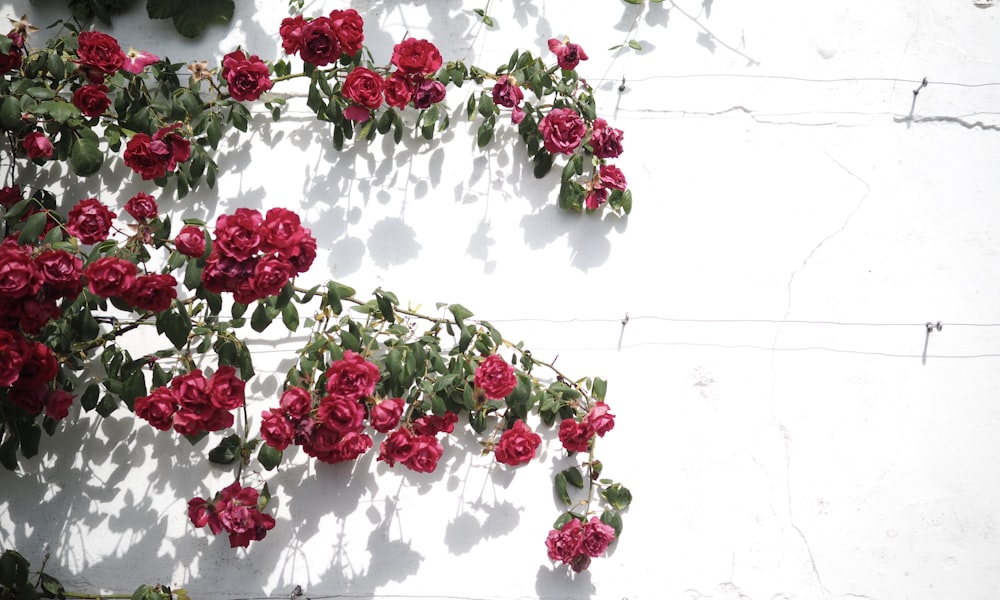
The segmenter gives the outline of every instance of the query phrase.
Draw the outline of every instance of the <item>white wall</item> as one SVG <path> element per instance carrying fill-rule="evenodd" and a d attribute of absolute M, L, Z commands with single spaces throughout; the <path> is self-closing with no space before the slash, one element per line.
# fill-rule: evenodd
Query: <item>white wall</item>
<path fill-rule="evenodd" d="M 559 509 L 550 491 L 551 475 L 565 463 L 558 441 L 549 435 L 540 461 L 511 474 L 461 451 L 476 440 L 459 434 L 438 473 L 426 476 L 388 470 L 370 455 L 355 465 L 315 465 L 300 455 L 271 480 L 279 526 L 245 552 L 190 526 L 184 513 L 187 497 L 214 492 L 230 475 L 211 471 L 203 450 L 118 415 L 102 422 L 75 415 L 20 476 L 0 472 L 0 546 L 17 548 L 37 566 L 47 547 L 53 554 L 47 570 L 73 588 L 130 591 L 142 582 L 182 585 L 196 598 L 287 597 L 297 584 L 311 597 L 391 598 L 986 599 L 1000 597 L 1000 376 L 1000 328 L 965 325 L 1000 323 L 998 169 L 1000 9 L 977 9 L 970 0 L 897 2 L 681 1 L 638 7 L 611 0 L 495 1 L 490 10 L 499 27 L 485 31 L 471 15 L 484 1 L 307 2 L 307 16 L 353 5 L 366 17 L 368 42 L 382 60 L 404 33 L 433 40 L 445 55 L 493 68 L 516 47 L 542 53 L 548 37 L 568 35 L 591 55 L 579 70 L 598 89 L 600 113 L 626 134 L 622 166 L 637 199 L 629 219 L 565 214 L 554 206 L 558 174 L 536 182 L 513 135 L 480 153 L 463 118 L 442 141 L 332 151 L 331 134 L 300 105 L 279 124 L 260 119 L 252 136 L 232 137 L 218 188 L 171 204 L 203 216 L 238 207 L 299 206 L 321 243 L 315 278 L 334 276 L 364 293 L 380 286 L 431 310 L 434 302 L 460 302 L 570 373 L 605 375 L 618 426 L 599 446 L 608 475 L 629 485 L 636 498 L 614 551 L 576 578 L 550 565 L 543 539 Z M 270 60 L 278 57 L 277 27 L 286 3 L 260 0 L 255 11 L 240 3 L 232 31 L 214 30 L 197 46 L 177 42 L 167 25 L 123 17 L 113 31 L 124 46 L 168 51 L 171 60 L 218 59 L 238 44 Z M 249 385 L 261 406 L 273 403 L 288 356 L 274 351 L 273 369 Z M 56 6 L 4 6 L 43 25 L 60 14 Z M 124 202 L 132 188 L 95 190 L 78 188 Z M 643 52 L 604 50 L 635 36 Z M 463 88 L 448 99 L 457 112 L 468 95 Z M 941 320 L 944 330 L 926 335 L 923 323 Z M 914 99 L 913 90 L 925 75 L 931 83 Z"/>

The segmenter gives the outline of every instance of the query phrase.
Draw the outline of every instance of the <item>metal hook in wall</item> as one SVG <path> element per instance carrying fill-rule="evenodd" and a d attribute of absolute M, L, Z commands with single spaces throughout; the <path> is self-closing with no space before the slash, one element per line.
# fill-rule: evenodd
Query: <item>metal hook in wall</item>
<path fill-rule="evenodd" d="M 936 331 L 939 332 L 943 330 L 943 326 L 941 321 L 933 322 L 929 321 L 925 323 L 926 332 L 925 337 L 925 343 L 922 355 L 922 364 L 926 365 L 929 340 L 932 332 Z"/>

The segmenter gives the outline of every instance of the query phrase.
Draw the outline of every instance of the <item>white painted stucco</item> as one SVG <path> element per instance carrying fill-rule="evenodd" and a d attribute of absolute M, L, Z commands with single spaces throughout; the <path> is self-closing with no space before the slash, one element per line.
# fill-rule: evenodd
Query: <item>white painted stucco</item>
<path fill-rule="evenodd" d="M 1000 328 L 971 325 L 1000 323 L 1000 168 L 1000 8 L 976 8 L 971 0 L 894 2 L 678 1 L 634 7 L 617 0 L 495 0 L 489 9 L 498 27 L 484 30 L 474 19 L 480 0 L 361 0 L 305 4 L 307 16 L 352 6 L 362 12 L 373 53 L 384 61 L 404 33 L 433 40 L 445 55 L 493 68 L 516 47 L 540 53 L 549 37 L 568 35 L 591 55 L 579 70 L 599 90 L 598 111 L 626 135 L 622 167 L 636 198 L 630 218 L 565 214 L 554 205 L 558 173 L 536 182 L 514 135 L 504 135 L 484 153 L 461 114 L 468 88 L 448 97 L 457 124 L 440 141 L 332 150 L 330 131 L 299 104 L 278 124 L 263 117 L 219 155 L 220 185 L 177 202 L 159 193 L 161 206 L 207 218 L 236 207 L 297 206 L 321 242 L 314 278 L 334 277 L 367 293 L 379 286 L 431 311 L 435 302 L 459 302 L 572 374 L 606 376 L 617 427 L 598 446 L 607 473 L 635 493 L 620 543 L 576 578 L 548 561 L 542 540 L 560 508 L 551 493 L 551 475 L 566 462 L 557 439 L 548 434 L 540 460 L 511 474 L 461 450 L 477 445 L 473 436 L 454 435 L 439 472 L 426 476 L 387 469 L 370 454 L 356 465 L 314 465 L 301 454 L 269 478 L 278 526 L 246 552 L 189 525 L 185 500 L 217 490 L 232 475 L 213 471 L 199 447 L 136 424 L 123 413 L 102 421 L 75 412 L 20 475 L 0 472 L 0 547 L 17 549 L 36 565 L 51 551 L 47 570 L 73 589 L 131 591 L 142 582 L 183 585 L 195 599 L 288 597 L 297 584 L 312 598 L 875 599 L 994 599 L 1000 592 Z M 112 31 L 123 43 L 181 60 L 218 60 L 238 44 L 268 60 L 278 58 L 277 24 L 288 13 L 282 0 L 241 1 L 231 30 L 213 30 L 198 44 L 179 43 L 168 25 L 123 16 Z M 254 347 L 263 372 L 248 387 L 261 409 L 272 403 L 293 346 L 264 341 Z M 121 164 L 109 189 L 74 183 L 68 192 L 124 201 L 136 185 L 120 186 Z M 0 6 L 43 26 L 61 14 L 58 8 L 42 2 Z M 643 51 L 607 51 L 634 36 Z M 926 333 L 927 321 L 942 322 L 943 330 Z"/>

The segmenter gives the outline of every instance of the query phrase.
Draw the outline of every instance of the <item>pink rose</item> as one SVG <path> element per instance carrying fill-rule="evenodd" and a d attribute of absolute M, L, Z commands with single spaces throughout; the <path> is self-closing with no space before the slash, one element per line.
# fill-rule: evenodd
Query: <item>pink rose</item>
<path fill-rule="evenodd" d="M 115 215 L 108 207 L 95 198 L 89 198 L 78 202 L 69 212 L 66 228 L 69 233 L 79 239 L 82 244 L 95 244 L 107 239 Z"/>
<path fill-rule="evenodd" d="M 602 437 L 614 427 L 615 423 L 614 419 L 615 415 L 611 414 L 606 403 L 599 401 L 594 405 L 589 413 L 585 416 L 583 421 L 585 425 L 590 427 L 598 435 Z"/>
<path fill-rule="evenodd" d="M 624 175 L 620 169 L 613 165 L 601 165 L 599 169 L 599 179 L 601 187 L 608 189 L 619 190 L 623 191 L 628 187 Z"/>
<path fill-rule="evenodd" d="M 601 159 L 616 158 L 623 152 L 623 148 L 622 144 L 623 134 L 622 130 L 610 127 L 605 120 L 599 118 L 595 120 L 593 132 L 590 139 L 590 144 L 596 157 Z"/>
<path fill-rule="evenodd" d="M 210 527 L 214 534 L 218 534 L 222 529 L 222 525 L 214 511 L 214 507 L 208 503 L 205 498 L 191 498 L 188 502 L 188 516 L 190 521 L 197 527 L 203 527 L 211 523 Z"/>
<path fill-rule="evenodd" d="M 585 205 L 588 210 L 595 210 L 605 203 L 607 201 L 609 192 L 606 188 L 596 187 L 590 190 L 587 195 L 585 201 Z"/>
<path fill-rule="evenodd" d="M 371 407 L 370 411 L 369 420 L 372 427 L 377 431 L 382 433 L 386 433 L 398 425 L 405 404 L 402 398 L 392 398 L 390 399 L 385 399 Z"/>
<path fill-rule="evenodd" d="M 495 354 L 488 357 L 477 367 L 474 378 L 474 385 L 482 390 L 488 399 L 502 399 L 511 394 L 517 385 L 517 378 L 513 367 L 500 356 Z"/>
<path fill-rule="evenodd" d="M 351 400 L 356 402 L 371 395 L 380 377 L 379 368 L 374 364 L 365 360 L 362 356 L 350 350 L 346 350 L 343 360 L 334 361 L 325 373 L 326 379 L 325 389 L 330 396 Z"/>
<path fill-rule="evenodd" d="M 591 557 L 599 557 L 605 552 L 610 544 L 615 538 L 615 530 L 610 526 L 602 522 L 598 517 L 594 516 L 583 527 L 582 537 L 580 550 L 584 553 Z"/>
<path fill-rule="evenodd" d="M 176 376 L 170 381 L 170 388 L 173 392 L 181 408 L 192 410 L 196 413 L 205 414 L 213 407 L 208 392 L 208 382 L 199 368 L 186 373 Z"/>
<path fill-rule="evenodd" d="M 127 213 L 135 219 L 139 221 L 144 221 L 156 218 L 158 214 L 158 207 L 154 197 L 146 193 L 140 192 L 127 201 L 124 208 Z"/>
<path fill-rule="evenodd" d="M 569 563 L 579 554 L 583 535 L 583 524 L 577 519 L 573 518 L 557 530 L 553 529 L 549 533 L 546 540 L 548 555 L 551 560 Z"/>
<path fill-rule="evenodd" d="M 111 104 L 111 100 L 107 95 L 108 88 L 102 84 L 91 84 L 79 87 L 74 92 L 72 98 L 73 105 L 81 111 L 86 116 L 92 118 L 101 116 Z"/>
<path fill-rule="evenodd" d="M 256 55 L 247 56 L 242 50 L 237 50 L 225 55 L 223 62 L 222 76 L 227 82 L 230 95 L 237 101 L 255 101 L 265 92 L 271 89 L 272 83 L 268 66 Z"/>
<path fill-rule="evenodd" d="M 492 89 L 492 97 L 495 104 L 509 108 L 513 108 L 519 105 L 523 98 L 523 93 L 520 87 L 516 85 L 516 80 L 505 73 L 497 78 L 496 83 Z"/>
<path fill-rule="evenodd" d="M 435 436 L 421 435 L 413 438 L 413 451 L 406 459 L 402 460 L 403 464 L 412 470 L 418 472 L 428 473 L 433 472 L 436 468 L 439 460 L 443 454 L 443 448 Z"/>
<path fill-rule="evenodd" d="M 586 124 L 580 115 L 571 109 L 565 108 L 554 108 L 539 122 L 539 130 L 542 134 L 546 150 L 552 153 L 572 154 L 581 143 L 586 132 Z"/>
<path fill-rule="evenodd" d="M 28 158 L 32 160 L 51 158 L 54 148 L 52 143 L 43 132 L 34 131 L 27 134 L 23 141 L 23 147 Z"/>
<path fill-rule="evenodd" d="M 581 60 L 587 60 L 588 56 L 579 45 L 569 42 L 568 38 L 565 38 L 561 41 L 555 38 L 548 40 L 548 48 L 556 55 L 558 66 L 563 69 L 568 70 L 575 69 Z"/>
<path fill-rule="evenodd" d="M 262 298 L 279 294 L 284 287 L 295 274 L 295 270 L 290 263 L 276 256 L 269 255 L 260 259 L 255 266 L 252 282 L 252 286 L 256 296 Z"/>
<path fill-rule="evenodd" d="M 124 70 L 134 74 L 141 74 L 145 68 L 159 61 L 159 57 L 148 52 L 144 51 L 138 51 L 131 47 L 125 55 L 125 60 L 122 67 Z"/>
<path fill-rule="evenodd" d="M 337 61 L 341 54 L 340 43 L 330 20 L 326 17 L 319 17 L 307 22 L 301 29 L 301 36 L 299 48 L 300 55 L 304 62 L 319 66 L 323 66 Z"/>
<path fill-rule="evenodd" d="M 174 414 L 179 406 L 174 394 L 168 387 L 156 387 L 149 395 L 136 398 L 134 404 L 134 411 L 136 415 L 150 423 L 154 428 L 164 431 L 171 429 Z"/>
<path fill-rule="evenodd" d="M 172 302 L 177 296 L 176 286 L 178 281 L 170 274 L 151 274 L 137 277 L 125 296 L 125 300 L 135 308 L 155 312 L 162 312 L 170 308 Z"/>
<path fill-rule="evenodd" d="M 437 48 L 431 42 L 421 39 L 407 38 L 402 42 L 395 45 L 390 62 L 405 74 L 420 74 L 424 75 L 436 72 L 441 67 L 442 58 Z"/>
<path fill-rule="evenodd" d="M 204 230 L 200 227 L 193 225 L 185 225 L 178 233 L 174 241 L 176 250 L 183 255 L 190 257 L 198 258 L 204 255 L 206 247 L 206 243 Z"/>
<path fill-rule="evenodd" d="M 588 423 L 581 423 L 572 418 L 566 418 L 560 424 L 558 437 L 568 452 L 585 452 L 589 450 L 589 443 L 595 432 Z"/>
<path fill-rule="evenodd" d="M 529 429 L 519 418 L 510 429 L 504 431 L 494 451 L 495 456 L 497 461 L 511 466 L 516 466 L 529 462 L 535 455 L 537 449 L 541 442 L 540 436 Z"/>
<path fill-rule="evenodd" d="M 137 273 L 137 268 L 136 264 L 126 260 L 111 256 L 100 258 L 87 266 L 83 273 L 88 281 L 88 287 L 93 294 L 106 298 L 113 296 L 124 296 L 134 283 Z"/>

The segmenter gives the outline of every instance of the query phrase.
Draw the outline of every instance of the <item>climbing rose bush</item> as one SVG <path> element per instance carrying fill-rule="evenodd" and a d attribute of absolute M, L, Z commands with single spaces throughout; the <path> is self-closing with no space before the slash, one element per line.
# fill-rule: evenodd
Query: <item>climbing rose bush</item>
<path fill-rule="evenodd" d="M 288 101 L 272 92 L 286 80 L 308 79 L 306 105 L 332 133 L 334 148 L 387 136 L 399 144 L 407 128 L 424 140 L 449 127 L 448 88 L 478 85 L 465 105 L 480 148 L 492 144 L 501 110 L 508 111 L 540 178 L 563 159 L 558 203 L 565 210 L 630 212 L 632 203 L 623 171 L 608 161 L 622 155 L 622 133 L 597 116 L 592 88 L 574 71 L 587 53 L 567 40 L 549 44 L 555 65 L 520 50 L 494 72 L 446 58 L 430 40 L 404 37 L 377 63 L 364 48 L 364 19 L 351 8 L 313 17 L 292 16 L 275 25 L 286 57 L 271 64 L 241 47 L 226 53 L 218 66 L 201 60 L 173 64 L 144 49 L 124 52 L 114 37 L 67 20 L 43 47 L 30 45 L 31 26 L 22 19 L 0 42 L 0 126 L 5 134 L 1 158 L 11 174 L 0 192 L 0 464 L 11 471 L 40 452 L 43 432 L 53 436 L 76 410 L 104 416 L 127 410 L 162 434 L 205 448 L 209 463 L 234 475 L 234 481 L 212 496 L 188 499 L 188 518 L 195 527 L 227 535 L 232 547 L 246 547 L 278 525 L 268 511 L 268 474 L 293 461 L 348 462 L 374 451 L 377 461 L 421 475 L 437 470 L 458 428 L 470 428 L 491 460 L 511 469 L 535 460 L 543 440 L 537 429 L 557 426 L 564 451 L 578 458 L 553 478 L 561 513 L 545 541 L 549 557 L 579 572 L 617 540 L 632 495 L 604 474 L 595 446 L 615 426 L 601 377 L 570 378 L 458 304 L 446 304 L 430 315 L 404 308 L 395 294 L 378 288 L 367 297 L 336 281 L 302 284 L 317 255 L 317 242 L 302 214 L 284 206 L 261 210 L 238 206 L 218 215 L 212 224 L 181 214 L 163 214 L 157 197 L 183 197 L 203 183 L 213 187 L 220 172 L 213 156 L 223 138 L 245 132 L 260 108 L 279 120 Z M 246 339 L 273 326 L 306 333 L 278 393 L 251 423 L 246 386 L 257 374 Z M 97 177 L 120 162 L 132 175 L 131 192 L 81 198 L 55 192 L 74 177 Z M 158 349 L 134 356 L 128 340 L 144 338 Z"/>

